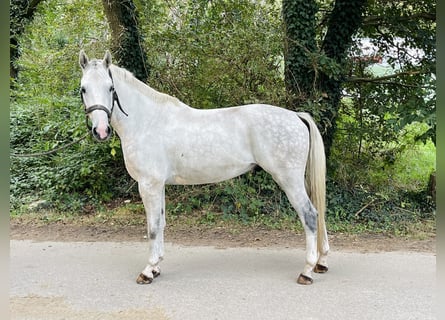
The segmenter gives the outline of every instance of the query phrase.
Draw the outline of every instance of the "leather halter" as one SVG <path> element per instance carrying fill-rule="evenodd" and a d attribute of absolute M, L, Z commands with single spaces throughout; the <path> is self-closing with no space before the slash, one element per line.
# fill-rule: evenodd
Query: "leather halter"
<path fill-rule="evenodd" d="M 111 110 L 104 106 L 99 104 L 97 104 L 87 107 L 86 106 L 84 99 L 83 93 L 81 90 L 80 93 L 83 105 L 84 104 L 85 107 L 86 123 L 86 125 L 89 130 L 93 130 L 91 125 L 88 121 L 88 114 L 96 110 L 98 110 L 106 112 L 109 122 L 111 119 L 112 113 L 114 109 L 114 104 L 116 101 L 119 108 L 124 115 L 128 116 L 128 115 L 123 109 L 121 105 L 116 91 L 115 91 L 113 79 L 110 69 L 109 71 L 108 69 L 112 84 L 111 90 L 112 94 L 112 103 Z"/>

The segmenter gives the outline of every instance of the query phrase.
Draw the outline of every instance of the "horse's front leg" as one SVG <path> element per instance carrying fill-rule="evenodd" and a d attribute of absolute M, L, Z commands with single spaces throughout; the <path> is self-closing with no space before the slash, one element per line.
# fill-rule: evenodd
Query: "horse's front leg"
<path fill-rule="evenodd" d="M 144 181 L 139 183 L 139 191 L 145 208 L 147 219 L 147 232 L 149 244 L 149 257 L 148 264 L 138 277 L 136 282 L 139 284 L 148 284 L 152 282 L 154 278 L 161 274 L 159 264 L 163 258 L 164 252 L 164 234 L 165 222 L 165 187 L 163 182 L 153 181 Z"/>

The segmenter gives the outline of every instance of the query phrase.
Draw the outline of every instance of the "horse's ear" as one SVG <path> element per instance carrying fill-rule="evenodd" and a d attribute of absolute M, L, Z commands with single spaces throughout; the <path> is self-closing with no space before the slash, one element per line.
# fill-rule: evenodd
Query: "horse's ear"
<path fill-rule="evenodd" d="M 79 63 L 82 69 L 86 69 L 85 68 L 87 65 L 89 61 L 89 60 L 85 52 L 83 51 L 85 50 L 81 50 L 79 54 Z"/>
<path fill-rule="evenodd" d="M 108 49 L 107 51 L 106 49 L 106 52 L 104 56 L 103 63 L 106 68 L 108 68 L 111 64 L 112 61 L 111 54 Z"/>

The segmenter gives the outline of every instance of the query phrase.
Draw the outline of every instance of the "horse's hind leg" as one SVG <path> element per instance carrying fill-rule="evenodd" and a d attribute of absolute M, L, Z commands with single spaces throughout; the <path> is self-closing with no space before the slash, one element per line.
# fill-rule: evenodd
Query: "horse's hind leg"
<path fill-rule="evenodd" d="M 318 259 L 317 240 L 317 222 L 318 214 L 308 197 L 296 196 L 297 200 L 288 195 L 289 200 L 297 212 L 304 228 L 306 240 L 306 263 L 304 268 L 302 272 L 299 276 L 297 280 L 298 284 L 312 284 L 312 271 L 316 267 Z"/>
<path fill-rule="evenodd" d="M 149 258 L 148 263 L 144 270 L 141 272 L 136 281 L 139 284 L 148 284 L 152 282 L 154 278 L 161 274 L 159 264 L 162 261 L 164 253 L 164 236 L 163 234 L 165 226 L 165 188 L 163 183 L 155 181 L 144 181 L 139 183 L 139 191 L 145 208 L 147 219 L 147 226 L 149 246 Z"/>
<path fill-rule="evenodd" d="M 286 194 L 290 202 L 296 211 L 302 223 L 305 232 L 306 244 L 306 262 L 303 270 L 296 281 L 300 284 L 312 284 L 312 272 L 317 263 L 318 258 L 317 245 L 318 214 L 307 194 L 304 183 L 304 173 L 298 172 L 294 170 L 287 170 L 287 174 L 272 174 L 273 178 L 281 187 Z"/>

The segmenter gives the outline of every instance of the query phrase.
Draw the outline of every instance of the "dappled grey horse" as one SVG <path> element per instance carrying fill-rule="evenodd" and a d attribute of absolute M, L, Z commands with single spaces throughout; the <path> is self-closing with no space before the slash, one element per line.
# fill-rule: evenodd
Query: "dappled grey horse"
<path fill-rule="evenodd" d="M 191 108 L 174 97 L 158 92 L 138 80 L 129 72 L 112 64 L 110 52 L 106 52 L 103 60 L 89 59 L 82 50 L 78 59 L 82 70 L 81 93 L 88 124 L 93 136 L 100 141 L 105 141 L 111 136 L 113 127 L 120 138 L 127 171 L 136 182 L 146 211 L 149 243 L 149 257 L 147 265 L 136 279 L 139 284 L 150 284 L 160 273 L 159 265 L 164 256 L 165 184 L 194 184 L 215 183 L 238 176 L 258 166 L 268 172 L 283 190 L 298 214 L 304 228 L 306 239 L 306 263 L 296 282 L 302 284 L 312 284 L 312 271 L 322 273 L 327 271 L 327 256 L 329 248 L 324 217 L 325 209 L 325 157 L 322 138 L 312 118 L 306 113 L 297 113 L 271 105 L 257 104 L 209 110 L 202 110 Z"/>

